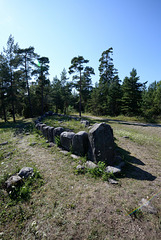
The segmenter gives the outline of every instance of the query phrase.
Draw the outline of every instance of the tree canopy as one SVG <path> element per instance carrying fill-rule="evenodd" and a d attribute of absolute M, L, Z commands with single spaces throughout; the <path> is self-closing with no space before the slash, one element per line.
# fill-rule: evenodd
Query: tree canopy
<path fill-rule="evenodd" d="M 131 116 L 135 115 L 144 117 L 150 121 L 161 114 L 161 81 L 158 82 L 154 81 L 147 88 L 147 82 L 141 83 L 136 69 L 132 68 L 130 75 L 124 78 L 120 80 L 118 71 L 114 66 L 112 55 L 113 55 L 113 48 L 111 47 L 102 52 L 99 62 L 98 71 L 99 69 L 99 78 L 94 87 L 92 81 L 92 77 L 95 73 L 93 68 L 87 64 L 90 62 L 82 56 L 73 57 L 68 72 L 64 68 L 60 74 L 60 77 L 56 76 L 51 81 L 49 74 L 50 62 L 48 57 L 42 56 L 35 52 L 35 48 L 31 46 L 24 48 L 20 48 L 18 44 L 14 42 L 14 37 L 10 35 L 6 45 L 0 54 L 0 118 L 4 118 L 5 123 L 12 115 L 13 121 L 16 121 L 16 116 L 32 117 L 42 115 L 49 110 L 61 113 L 67 114 L 73 111 L 78 111 L 80 118 L 82 112 L 89 112 L 96 115 L 105 115 L 116 116 L 120 114 Z M 72 79 L 70 81 L 70 75 L 72 75 Z"/>

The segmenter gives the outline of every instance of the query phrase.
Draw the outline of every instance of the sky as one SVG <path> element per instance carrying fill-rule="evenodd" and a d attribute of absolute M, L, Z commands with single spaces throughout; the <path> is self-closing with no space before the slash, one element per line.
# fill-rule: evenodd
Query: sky
<path fill-rule="evenodd" d="M 59 79 L 61 72 L 65 68 L 67 72 L 73 57 L 82 56 L 89 61 L 88 66 L 94 67 L 95 75 L 92 79 L 93 85 L 99 81 L 99 62 L 102 52 L 112 47 L 113 49 L 113 60 L 114 66 L 118 71 L 119 79 L 123 80 L 125 76 L 129 76 L 132 68 L 136 69 L 142 83 L 148 81 L 148 85 L 153 82 L 161 80 L 161 0 L 0 0 L 0 53 L 6 45 L 10 33 L 14 37 L 15 43 L 18 43 L 21 48 L 27 48 L 32 45 L 35 49 L 35 52 L 42 56 L 48 57 L 50 61 L 50 81 L 57 75 Z"/>

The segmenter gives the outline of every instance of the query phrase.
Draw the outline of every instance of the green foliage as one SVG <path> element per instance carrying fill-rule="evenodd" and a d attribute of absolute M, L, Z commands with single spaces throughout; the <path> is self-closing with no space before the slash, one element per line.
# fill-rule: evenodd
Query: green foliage
<path fill-rule="evenodd" d="M 84 174 L 88 173 L 94 178 L 102 178 L 103 181 L 108 181 L 109 177 L 110 178 L 116 179 L 113 173 L 107 173 L 105 172 L 106 164 L 103 162 L 99 161 L 96 168 L 91 169 L 87 168 L 82 168 L 78 169 L 80 168 L 74 170 L 74 172 L 76 175 L 79 174 Z"/>
<path fill-rule="evenodd" d="M 91 80 L 90 78 L 91 74 L 95 74 L 94 71 L 95 70 L 91 67 L 85 67 L 84 69 L 84 64 L 86 64 L 90 61 L 84 59 L 83 56 L 77 56 L 79 57 L 74 57 L 71 61 L 71 65 L 69 68 L 69 73 L 72 74 L 76 74 L 73 76 L 73 80 L 74 82 L 73 87 L 74 87 L 78 90 L 79 94 L 79 115 L 81 118 L 82 104 L 82 90 L 84 90 L 83 95 L 85 95 L 86 90 L 87 90 L 91 83 L 90 80 Z M 85 96 L 84 97 L 85 99 Z"/>
<path fill-rule="evenodd" d="M 88 172 L 95 178 L 103 176 L 103 175 L 105 171 L 106 166 L 104 162 L 99 161 L 97 165 L 99 166 L 93 169 L 88 169 Z"/>
<path fill-rule="evenodd" d="M 33 176 L 31 176 L 25 179 L 22 180 L 24 181 L 20 184 L 16 186 L 12 186 L 8 193 L 11 200 L 14 201 L 18 202 L 21 201 L 26 201 L 30 199 L 31 197 L 31 193 L 36 189 L 42 186 L 43 182 L 42 176 L 41 175 L 39 171 L 35 168 L 34 167 L 34 172 Z M 9 178 L 9 175 L 5 175 L 2 180 L 1 178 L 0 185 L 0 189 L 3 188 L 4 188 L 5 184 L 4 185 L 5 181 Z"/>
<path fill-rule="evenodd" d="M 139 77 L 137 77 L 137 74 L 136 69 L 133 68 L 131 72 L 130 73 L 130 77 L 125 77 L 122 87 L 123 94 L 122 99 L 122 112 L 127 115 L 136 115 L 140 114 L 142 97 L 142 93 L 141 89 L 143 85 L 142 84 L 137 81 L 139 81 Z"/>
<path fill-rule="evenodd" d="M 135 68 L 130 73 L 130 77 L 125 77 L 122 84 L 119 79 L 118 72 L 114 66 L 112 57 L 113 53 L 113 49 L 112 47 L 102 52 L 99 62 L 99 67 L 98 67 L 100 75 L 99 81 L 94 88 L 92 85 L 92 79 L 91 77 L 94 73 L 94 68 L 85 65 L 90 61 L 81 56 L 75 57 L 71 60 L 71 65 L 69 68 L 69 74 L 73 74 L 73 81 L 69 81 L 66 70 L 64 68 L 61 74 L 60 79 L 56 76 L 51 83 L 48 78 L 49 60 L 47 57 L 41 57 L 36 53 L 34 51 L 34 47 L 20 48 L 17 43 L 14 42 L 14 38 L 11 34 L 8 39 L 6 49 L 5 47 L 0 55 L 0 118 L 2 118 L 6 123 L 11 115 L 15 123 L 16 119 L 16 115 L 25 117 L 26 118 L 41 115 L 45 112 L 51 110 L 59 113 L 70 114 L 75 111 L 79 111 L 80 117 L 82 111 L 90 112 L 96 115 L 102 115 L 117 116 L 121 114 L 129 116 L 140 116 L 144 117 L 146 121 L 154 122 L 157 116 L 161 116 L 161 104 L 160 100 L 161 96 L 161 81 L 150 84 L 148 89 L 146 89 L 146 82 L 141 84 Z M 33 76 L 35 76 L 36 82 L 31 82 Z"/>
<path fill-rule="evenodd" d="M 55 142 L 57 146 L 57 147 L 61 147 L 61 145 L 60 136 L 55 136 Z"/>

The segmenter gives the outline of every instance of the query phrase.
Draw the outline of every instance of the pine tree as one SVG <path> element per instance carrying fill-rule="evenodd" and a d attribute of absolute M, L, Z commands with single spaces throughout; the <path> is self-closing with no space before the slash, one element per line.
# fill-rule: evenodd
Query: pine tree
<path fill-rule="evenodd" d="M 109 100 L 108 102 L 109 91 L 110 85 L 113 81 L 117 73 L 117 71 L 114 67 L 113 60 L 111 57 L 111 56 L 113 53 L 113 48 L 109 48 L 109 49 L 103 52 L 100 59 L 99 60 L 100 64 L 98 69 L 99 69 L 100 74 L 99 85 L 100 98 L 99 99 L 101 105 L 100 114 L 104 115 L 109 113 L 110 111 Z"/>
<path fill-rule="evenodd" d="M 0 58 L 0 109 L 2 110 L 2 114 L 5 122 L 7 122 L 7 92 L 8 84 L 9 74 L 9 70 L 7 64 L 3 55 L 1 53 Z"/>
<path fill-rule="evenodd" d="M 11 106 L 13 119 L 14 123 L 16 121 L 15 118 L 15 103 L 17 99 L 16 97 L 17 87 L 18 89 L 17 81 L 20 75 L 17 73 L 15 72 L 20 70 L 17 69 L 20 63 L 20 59 L 18 54 L 17 53 L 18 48 L 18 44 L 14 44 L 14 39 L 11 34 L 7 42 L 7 46 L 6 50 L 4 47 L 4 55 L 8 70 L 9 70 L 8 87 L 8 101 L 11 102 Z"/>
<path fill-rule="evenodd" d="M 107 97 L 108 113 L 111 116 L 116 116 L 120 114 L 121 110 L 121 104 L 122 92 L 120 82 L 118 75 L 116 75 L 111 82 L 109 88 L 109 92 Z"/>
<path fill-rule="evenodd" d="M 66 68 L 64 68 L 61 74 L 61 92 L 63 103 L 63 111 L 65 115 L 67 112 L 67 110 L 71 100 L 72 83 L 70 82 L 68 82 L 67 73 L 65 69 Z"/>
<path fill-rule="evenodd" d="M 84 64 L 86 64 L 90 61 L 88 60 L 86 60 L 82 57 L 84 56 L 77 56 L 79 57 L 74 57 L 71 61 L 71 66 L 69 68 L 69 73 L 71 74 L 75 73 L 74 77 L 73 75 L 74 87 L 78 90 L 79 94 L 79 115 L 81 118 L 81 114 L 82 108 L 81 110 L 82 104 L 82 76 L 84 68 Z M 94 74 L 94 70 L 91 68 L 89 68 L 89 72 L 88 73 L 89 75 Z"/>
<path fill-rule="evenodd" d="M 38 55 L 34 53 L 34 47 L 30 47 L 28 48 L 22 49 L 18 49 L 18 51 L 17 51 L 21 58 L 21 64 L 22 68 L 21 69 L 23 73 L 26 84 L 28 99 L 28 103 L 30 111 L 30 117 L 33 117 L 33 108 L 32 106 L 30 93 L 29 80 L 31 80 L 31 74 L 33 70 L 33 68 L 34 62 L 37 56 Z M 28 117 L 28 114 L 27 115 Z"/>
<path fill-rule="evenodd" d="M 137 115 L 139 114 L 141 109 L 142 93 L 142 84 L 138 82 L 139 80 L 139 76 L 138 78 L 136 69 L 133 68 L 131 72 L 130 73 L 130 77 L 125 77 L 122 87 L 123 94 L 122 101 L 122 111 L 124 114 L 131 115 Z"/>
<path fill-rule="evenodd" d="M 32 75 L 38 75 L 38 79 L 37 81 L 38 85 L 37 92 L 38 94 L 41 98 L 41 113 L 43 116 L 44 112 L 44 89 L 46 85 L 49 85 L 49 81 L 46 77 L 49 73 L 48 74 L 49 66 L 49 59 L 46 57 L 39 57 L 37 60 L 37 64 L 35 64 L 36 69 L 32 72 Z"/>

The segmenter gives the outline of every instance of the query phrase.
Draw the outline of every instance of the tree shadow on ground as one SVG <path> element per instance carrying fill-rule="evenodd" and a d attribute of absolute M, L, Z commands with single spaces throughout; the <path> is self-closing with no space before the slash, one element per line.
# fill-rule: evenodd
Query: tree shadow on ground
<path fill-rule="evenodd" d="M 12 129 L 15 135 L 16 133 L 16 135 L 27 132 L 32 132 L 34 128 L 34 124 L 32 122 L 28 122 L 24 119 L 25 120 L 18 120 L 14 123 L 15 122 L 7 122 L 5 123 L 1 122 L 0 125 L 0 129 Z"/>
<path fill-rule="evenodd" d="M 125 165 L 122 170 L 122 176 L 121 174 L 120 178 L 132 178 L 137 180 L 141 180 L 154 181 L 156 178 L 157 177 L 148 172 L 142 169 L 135 165 L 139 165 L 144 166 L 145 164 L 139 159 L 135 157 L 130 155 L 130 152 L 126 151 L 126 150 L 121 148 L 117 146 L 116 148 L 118 153 L 119 153 L 125 162 Z"/>

